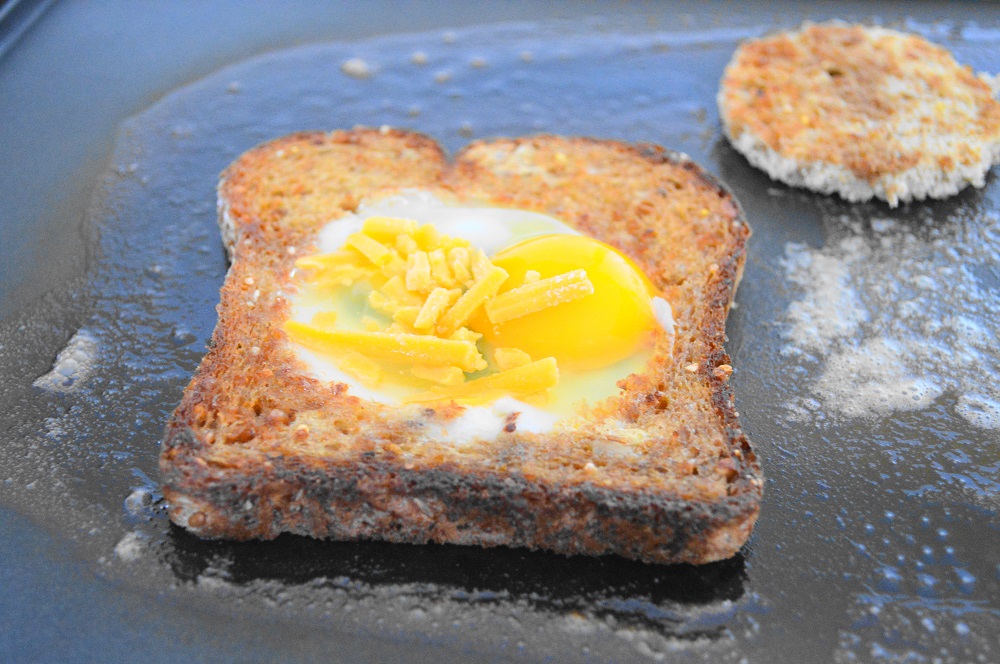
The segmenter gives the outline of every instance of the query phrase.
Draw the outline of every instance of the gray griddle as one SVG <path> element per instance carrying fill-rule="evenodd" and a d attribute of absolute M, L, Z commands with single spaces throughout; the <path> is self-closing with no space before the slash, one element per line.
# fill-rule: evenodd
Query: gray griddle
<path fill-rule="evenodd" d="M 722 69 L 739 40 L 812 19 L 875 20 L 922 32 L 980 71 L 1000 72 L 1000 8 L 978 3 L 751 3 L 503 4 L 291 2 L 252 8 L 237 2 L 164 4 L 8 2 L 0 8 L 0 475 L 0 661 L 433 661 L 992 662 L 1000 660 L 1000 435 L 956 416 L 959 395 L 946 391 L 925 407 L 860 418 L 825 411 L 815 394 L 825 358 L 788 353 L 788 308 L 801 297 L 783 267 L 789 246 L 816 251 L 852 236 L 875 245 L 887 223 L 920 241 L 975 239 L 1000 208 L 1000 186 L 992 174 L 985 189 L 892 210 L 880 203 L 853 205 L 774 184 L 722 140 L 713 99 Z M 768 479 L 761 518 L 749 544 L 732 560 L 700 567 L 644 565 L 616 558 L 569 558 L 527 550 L 328 542 L 285 536 L 269 543 L 204 542 L 169 524 L 157 486 L 157 458 L 163 426 L 206 348 L 227 263 L 214 220 L 217 172 L 248 147 L 287 132 L 357 125 L 397 125 L 426 132 L 452 151 L 477 138 L 547 132 L 653 142 L 688 153 L 735 191 L 755 232 L 728 331 L 736 405 Z M 1000 286 L 999 266 L 987 258 L 969 267 L 995 308 Z M 369 78 L 346 77 L 339 65 L 356 56 L 373 66 Z"/>

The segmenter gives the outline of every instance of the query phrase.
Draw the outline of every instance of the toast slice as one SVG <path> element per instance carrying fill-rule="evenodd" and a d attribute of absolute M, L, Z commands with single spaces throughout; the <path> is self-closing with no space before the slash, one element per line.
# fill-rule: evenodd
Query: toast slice
<path fill-rule="evenodd" d="M 219 187 L 220 226 L 232 263 L 221 292 L 218 323 L 210 348 L 168 424 L 160 461 L 163 488 L 173 522 L 205 538 L 271 539 L 283 532 L 337 539 L 376 538 L 395 542 L 522 546 L 572 554 L 616 554 L 655 563 L 703 563 L 733 556 L 748 538 L 758 514 L 763 485 L 760 467 L 740 428 L 727 381 L 732 370 L 723 347 L 725 319 L 741 275 L 749 229 L 733 196 L 686 157 L 654 146 L 548 135 L 472 143 L 449 162 L 437 144 L 423 135 L 398 130 L 358 128 L 350 131 L 299 133 L 275 140 L 244 153 L 222 175 Z M 359 398 L 347 384 L 318 379 L 300 359 L 282 326 L 289 318 L 295 258 L 315 252 L 319 229 L 369 201 L 415 188 L 457 202 L 542 212 L 620 250 L 640 266 L 674 311 L 674 335 L 661 335 L 645 371 L 620 377 L 620 395 L 605 399 L 543 434 L 508 426 L 492 435 L 473 435 L 459 445 L 438 434 L 465 409 L 456 403 L 395 406 Z"/>

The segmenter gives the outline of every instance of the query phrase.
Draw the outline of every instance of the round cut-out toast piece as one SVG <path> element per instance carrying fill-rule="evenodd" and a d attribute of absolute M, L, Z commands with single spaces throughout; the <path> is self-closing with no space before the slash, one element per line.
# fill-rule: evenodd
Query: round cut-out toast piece
<path fill-rule="evenodd" d="M 956 62 L 947 50 L 920 37 L 888 29 L 834 22 L 804 25 L 797 31 L 783 32 L 744 43 L 736 50 L 721 80 L 718 102 L 723 128 L 731 143 L 753 164 L 777 180 L 857 202 L 879 197 L 895 208 L 900 202 L 951 196 L 970 184 L 982 188 L 987 171 L 1000 160 L 1000 103 L 995 99 L 992 79 Z"/>

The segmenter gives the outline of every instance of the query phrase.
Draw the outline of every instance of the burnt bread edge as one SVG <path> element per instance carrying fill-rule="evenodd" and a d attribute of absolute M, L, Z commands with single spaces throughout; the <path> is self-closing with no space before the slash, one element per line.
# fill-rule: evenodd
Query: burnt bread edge
<path fill-rule="evenodd" d="M 465 545 L 522 547 L 548 550 L 567 555 L 620 555 L 650 563 L 703 563 L 732 557 L 748 537 L 759 512 L 759 502 L 754 492 L 741 492 L 713 502 L 687 500 L 664 492 L 602 488 L 585 482 L 572 484 L 533 480 L 515 472 L 481 472 L 455 471 L 446 463 L 435 469 L 408 470 L 384 454 L 370 452 L 350 464 L 307 464 L 294 457 L 262 454 L 239 467 L 216 468 L 197 455 L 200 444 L 189 429 L 175 427 L 167 441 L 170 464 L 164 471 L 164 495 L 175 511 L 172 518 L 196 534 L 230 540 L 272 539 L 283 533 L 341 540 L 376 539 L 390 542 L 420 544 L 431 542 Z"/>

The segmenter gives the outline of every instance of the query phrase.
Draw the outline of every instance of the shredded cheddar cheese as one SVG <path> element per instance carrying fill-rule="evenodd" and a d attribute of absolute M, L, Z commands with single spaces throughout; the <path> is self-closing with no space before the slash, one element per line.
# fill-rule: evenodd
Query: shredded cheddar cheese
<path fill-rule="evenodd" d="M 510 275 L 492 263 L 486 255 L 463 239 L 443 235 L 431 224 L 418 225 L 414 220 L 389 217 L 366 218 L 360 231 L 350 235 L 341 249 L 327 254 L 307 256 L 296 260 L 296 268 L 307 272 L 310 282 L 328 288 L 345 288 L 364 281 L 373 287 L 366 297 L 371 308 L 392 320 L 388 325 L 364 316 L 361 331 L 338 329 L 335 312 L 316 313 L 309 324 L 288 320 L 283 327 L 293 341 L 317 352 L 336 356 L 342 370 L 369 386 L 378 385 L 391 367 L 433 385 L 408 399 L 408 404 L 449 400 L 467 404 L 485 403 L 506 394 L 536 402 L 558 383 L 558 370 L 554 357 L 535 359 L 519 348 L 494 348 L 491 366 L 476 346 L 483 335 L 467 327 L 480 310 L 495 324 L 579 299 L 594 292 L 594 287 L 583 268 L 541 280 L 538 271 L 528 270 L 523 284 L 498 295 Z M 491 373 L 470 379 L 467 375 L 489 369 Z"/>
<path fill-rule="evenodd" d="M 404 399 L 408 403 L 424 403 L 443 400 L 452 400 L 460 403 L 479 404 L 490 402 L 503 395 L 524 396 L 542 392 L 555 386 L 558 381 L 558 369 L 554 358 L 545 358 L 537 361 L 450 387 L 433 388 L 426 392 Z"/>
<path fill-rule="evenodd" d="M 364 385 L 368 387 L 377 387 L 381 382 L 384 374 L 380 365 L 375 361 L 356 351 L 346 351 L 340 361 L 339 366 L 344 372 L 359 380 Z"/>
<path fill-rule="evenodd" d="M 401 333 L 331 330 L 322 330 L 294 321 L 286 321 L 284 328 L 295 341 L 320 352 L 335 354 L 339 351 L 352 350 L 372 358 L 390 360 L 402 363 L 455 365 L 461 367 L 463 371 L 472 372 L 486 368 L 486 361 L 471 342 L 446 339 L 433 336 Z"/>
<path fill-rule="evenodd" d="M 496 348 L 494 352 L 494 360 L 498 368 L 503 371 L 525 365 L 531 362 L 530 356 L 522 350 L 515 348 Z"/>
<path fill-rule="evenodd" d="M 521 286 L 505 292 L 486 303 L 485 310 L 492 323 L 497 324 L 554 306 L 579 299 L 594 292 L 594 287 L 588 278 L 585 270 L 579 269 Z"/>

